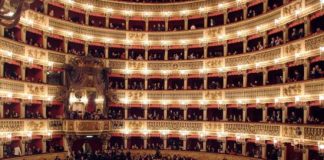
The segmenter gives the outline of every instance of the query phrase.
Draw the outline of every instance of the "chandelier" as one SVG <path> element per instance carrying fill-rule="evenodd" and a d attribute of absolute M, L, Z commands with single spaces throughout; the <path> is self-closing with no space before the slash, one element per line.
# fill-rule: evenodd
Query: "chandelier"
<path fill-rule="evenodd" d="M 30 4 L 33 3 L 34 0 L 0 0 L 0 25 L 2 25 L 6 27 L 7 28 L 11 28 L 15 26 L 19 21 L 22 13 L 27 9 L 28 9 Z"/>

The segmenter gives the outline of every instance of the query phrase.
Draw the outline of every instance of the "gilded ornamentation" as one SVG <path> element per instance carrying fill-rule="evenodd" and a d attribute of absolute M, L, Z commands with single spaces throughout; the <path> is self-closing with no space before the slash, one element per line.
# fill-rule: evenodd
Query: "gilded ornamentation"
<path fill-rule="evenodd" d="M 294 43 L 292 44 L 291 44 L 287 46 L 283 49 L 285 50 L 284 55 L 285 56 L 291 56 L 296 54 L 294 53 L 300 53 L 302 50 L 302 43 Z"/>
<path fill-rule="evenodd" d="M 8 121 L 10 120 L 6 120 L 4 121 L 0 121 L 0 132 L 8 132 L 8 131 L 12 132 L 16 132 L 24 130 L 24 121 L 18 121 L 12 120 Z"/>
<path fill-rule="evenodd" d="M 41 85 L 29 84 L 27 84 L 27 92 L 28 94 L 45 95 L 45 87 Z"/>
<path fill-rule="evenodd" d="M 283 137 L 296 138 L 301 138 L 303 134 L 303 130 L 300 127 L 296 126 L 282 126 L 282 135 Z"/>
<path fill-rule="evenodd" d="M 203 123 L 197 122 L 177 122 L 165 121 L 167 122 L 159 121 L 156 122 L 150 121 L 148 122 L 147 123 L 147 129 L 152 130 L 171 130 L 180 130 L 197 131 L 201 131 L 203 128 Z"/>
<path fill-rule="evenodd" d="M 324 40 L 324 35 L 321 35 L 319 36 L 305 40 L 305 51 L 307 51 L 320 48 L 322 44 L 322 43 Z"/>
<path fill-rule="evenodd" d="M 319 141 L 323 141 L 324 139 L 324 128 L 314 127 L 304 127 L 304 139 L 313 140 Z"/>
<path fill-rule="evenodd" d="M 109 127 L 113 130 L 118 130 L 126 128 L 125 127 L 125 122 L 123 121 L 111 121 L 111 127 Z"/>
<path fill-rule="evenodd" d="M 53 53 L 49 52 L 48 55 L 48 60 L 54 62 L 64 63 L 66 60 L 65 56 L 63 55 Z"/>
<path fill-rule="evenodd" d="M 205 131 L 220 132 L 224 131 L 223 130 L 223 125 L 220 123 L 205 123 L 204 125 Z"/>
<path fill-rule="evenodd" d="M 208 60 L 204 63 L 206 63 L 206 67 L 212 68 L 223 67 L 223 60 L 221 59 L 214 59 L 212 60 Z"/>
<path fill-rule="evenodd" d="M 46 55 L 46 52 L 44 50 L 40 50 L 33 47 L 27 47 L 26 46 L 25 51 L 26 56 L 36 59 L 40 59 L 44 60 Z"/>
<path fill-rule="evenodd" d="M 283 95 L 286 96 L 291 96 L 300 95 L 302 91 L 302 87 L 301 84 L 294 84 L 292 85 L 284 86 L 283 91 Z"/>
<path fill-rule="evenodd" d="M 207 37 L 207 36 L 211 38 L 213 37 L 217 37 L 219 35 L 224 35 L 225 33 L 225 27 L 218 27 L 220 28 L 215 28 L 209 29 L 204 31 L 204 36 Z"/>
<path fill-rule="evenodd" d="M 129 121 L 127 124 L 128 128 L 134 130 L 139 130 L 143 128 L 144 124 L 144 122 L 140 121 Z"/>
<path fill-rule="evenodd" d="M 298 1 L 294 3 L 287 6 L 283 8 L 283 16 L 285 16 L 294 15 L 296 10 L 300 9 L 301 7 L 302 9 L 302 2 L 300 1 Z"/>
<path fill-rule="evenodd" d="M 132 40 L 135 41 L 143 41 L 148 39 L 148 35 L 146 33 L 138 32 L 127 32 L 126 35 L 126 39 Z"/>
<path fill-rule="evenodd" d="M 45 15 L 39 14 L 36 12 L 29 10 L 30 11 L 26 11 L 25 16 L 26 14 L 26 18 L 32 19 L 36 22 L 42 22 L 43 25 L 48 26 L 49 23 L 47 22 L 49 22 L 47 17 Z"/>
<path fill-rule="evenodd" d="M 128 92 L 128 99 L 133 100 L 138 100 L 143 99 L 145 94 L 144 93 L 143 91 L 138 91 L 140 92 L 135 91 L 132 91 Z"/>
<path fill-rule="evenodd" d="M 276 136 L 280 135 L 280 127 L 279 125 L 257 124 L 239 124 L 225 123 L 224 126 L 224 130 L 225 132 L 236 133 L 253 134 L 260 134 L 265 135 Z"/>
<path fill-rule="evenodd" d="M 97 131 L 101 130 L 100 124 L 102 123 L 94 122 L 88 122 L 78 121 L 76 124 L 76 128 L 80 131 Z"/>
<path fill-rule="evenodd" d="M 220 91 L 207 91 L 207 93 L 205 95 L 205 99 L 209 100 L 222 99 L 222 92 Z"/>
<path fill-rule="evenodd" d="M 45 121 L 25 121 L 27 129 L 26 127 L 26 129 L 30 131 L 42 131 L 46 130 L 46 128 Z"/>
<path fill-rule="evenodd" d="M 128 64 L 128 68 L 131 69 L 139 70 L 145 68 L 146 64 L 145 62 L 141 62 L 129 61 Z"/>

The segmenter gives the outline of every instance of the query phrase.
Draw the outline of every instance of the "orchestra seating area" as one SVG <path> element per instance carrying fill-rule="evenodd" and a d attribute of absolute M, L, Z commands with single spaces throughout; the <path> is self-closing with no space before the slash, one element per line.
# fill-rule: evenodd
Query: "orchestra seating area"
<path fill-rule="evenodd" d="M 324 160 L 324 0 L 121 0 L 35 0 L 25 12 L 17 25 L 11 28 L 0 27 L 0 159 L 19 160 L 216 160 L 251 160 L 255 159 L 274 160 Z"/>

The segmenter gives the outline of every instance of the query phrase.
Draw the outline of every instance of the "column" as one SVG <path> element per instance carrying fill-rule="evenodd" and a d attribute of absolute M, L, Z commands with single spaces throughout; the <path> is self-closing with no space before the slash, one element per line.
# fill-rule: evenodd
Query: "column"
<path fill-rule="evenodd" d="M 267 84 L 268 76 L 268 70 L 265 68 L 263 68 L 263 85 L 266 85 Z"/>
<path fill-rule="evenodd" d="M 183 87 L 185 91 L 187 89 L 188 85 L 188 79 L 186 75 L 184 78 L 183 76 L 184 82 L 184 87 Z"/>
<path fill-rule="evenodd" d="M 308 160 L 309 154 L 309 148 L 308 150 L 307 147 L 305 152 L 303 152 L 303 160 Z"/>
<path fill-rule="evenodd" d="M 164 90 L 167 90 L 168 88 L 168 79 L 166 78 L 164 78 Z"/>
<path fill-rule="evenodd" d="M 187 142 L 187 138 L 185 137 L 183 137 L 183 150 L 186 150 Z"/>
<path fill-rule="evenodd" d="M 21 67 L 21 78 L 24 82 L 26 73 L 26 68 L 25 64 L 23 64 L 19 67 Z"/>
<path fill-rule="evenodd" d="M 26 155 L 26 141 L 25 140 L 21 140 L 20 147 L 21 145 L 21 155 Z"/>
<path fill-rule="evenodd" d="M 208 14 L 204 14 L 204 28 L 207 28 L 208 26 Z"/>
<path fill-rule="evenodd" d="M 3 144 L 4 145 L 1 141 L 0 146 L 0 159 L 4 158 L 4 154 L 3 156 L 4 150 Z"/>
<path fill-rule="evenodd" d="M 85 16 L 85 24 L 88 25 L 89 25 L 89 11 L 86 11 Z"/>
<path fill-rule="evenodd" d="M 84 45 L 84 49 L 85 55 L 86 57 L 89 53 L 89 42 L 85 42 Z"/>
<path fill-rule="evenodd" d="M 183 109 L 184 115 L 184 120 L 187 120 L 187 108 L 185 108 Z"/>
<path fill-rule="evenodd" d="M 5 113 L 4 108 L 4 104 L 3 103 L 5 102 L 0 102 L 0 118 L 4 118 L 4 111 Z M 1 144 L 1 143 L 0 142 L 0 144 Z M 0 147 L 1 147 L 1 146 L 0 145 Z M 1 157 L 0 156 L 0 158 L 1 158 Z"/>
<path fill-rule="evenodd" d="M 221 140 L 222 142 L 223 148 L 222 149 L 222 153 L 225 153 L 226 152 L 227 144 L 226 138 L 225 138 Z"/>
<path fill-rule="evenodd" d="M 145 106 L 144 109 L 144 119 L 147 119 L 148 113 L 148 106 Z"/>
<path fill-rule="evenodd" d="M 68 53 L 68 40 L 65 36 L 64 38 L 64 52 L 67 53 Z"/>
<path fill-rule="evenodd" d="M 266 144 L 265 143 L 260 145 L 262 145 L 262 159 L 266 159 L 267 158 L 266 155 L 267 155 L 266 150 Z"/>
<path fill-rule="evenodd" d="M 309 107 L 311 106 L 304 106 L 304 113 L 303 117 L 304 115 L 303 120 L 304 124 L 307 124 L 307 122 L 309 115 Z"/>
<path fill-rule="evenodd" d="M 147 76 L 145 76 L 144 81 L 144 89 L 147 90 L 148 88 L 148 81 Z"/>
<path fill-rule="evenodd" d="M 227 47 L 227 43 L 226 43 L 223 45 L 224 49 L 223 47 L 224 52 L 224 56 L 227 56 L 228 48 Z"/>
<path fill-rule="evenodd" d="M 263 1 L 263 13 L 267 12 L 268 6 L 268 1 Z"/>
<path fill-rule="evenodd" d="M 65 136 L 61 139 L 63 140 L 63 145 L 64 151 L 68 151 L 69 147 L 68 142 L 66 137 Z"/>
<path fill-rule="evenodd" d="M 167 16 L 165 19 L 165 31 L 168 31 L 169 29 L 169 24 L 168 26 L 169 22 Z"/>
<path fill-rule="evenodd" d="M 69 7 L 67 6 L 65 6 L 64 11 L 64 19 L 67 20 L 68 20 L 69 12 Z"/>
<path fill-rule="evenodd" d="M 243 143 L 242 141 L 242 155 L 245 156 L 246 156 L 246 144 L 245 139 Z"/>
<path fill-rule="evenodd" d="M 247 108 L 245 104 L 243 107 L 243 111 L 242 109 L 243 113 L 243 122 L 246 122 L 247 112 Z"/>
<path fill-rule="evenodd" d="M 207 145 L 207 139 L 205 138 L 201 141 L 203 141 L 203 147 L 201 151 L 206 151 Z"/>
<path fill-rule="evenodd" d="M 128 107 L 125 107 L 124 110 L 124 119 L 128 119 Z"/>
<path fill-rule="evenodd" d="M 145 47 L 145 58 L 144 56 L 145 60 L 148 60 L 148 47 Z"/>
<path fill-rule="evenodd" d="M 129 53 L 128 46 L 126 46 L 125 49 L 125 59 L 128 59 L 129 55 L 128 57 Z"/>
<path fill-rule="evenodd" d="M 42 153 L 46 153 L 47 150 L 46 139 L 43 138 L 41 144 L 42 142 L 41 146 L 42 144 L 42 149 L 41 147 Z"/>
<path fill-rule="evenodd" d="M 167 107 L 163 107 L 163 114 L 164 120 L 167 120 Z"/>
<path fill-rule="evenodd" d="M 149 29 L 149 22 L 148 18 L 145 18 L 145 31 L 148 31 Z"/>
<path fill-rule="evenodd" d="M 268 43 L 268 35 L 265 31 L 263 34 L 263 45 L 265 49 Z"/>
<path fill-rule="evenodd" d="M 225 105 L 223 108 L 223 121 L 227 121 L 227 107 Z"/>
<path fill-rule="evenodd" d="M 48 1 L 44 1 L 43 6 L 44 4 L 44 14 L 48 14 Z"/>
<path fill-rule="evenodd" d="M 125 89 L 128 89 L 128 76 L 125 76 Z"/>
<path fill-rule="evenodd" d="M 204 74 L 203 78 L 204 76 L 203 81 L 203 89 L 208 89 L 208 79 L 207 74 Z"/>
<path fill-rule="evenodd" d="M 166 149 L 167 149 L 167 137 L 165 136 L 162 137 L 163 141 L 163 148 Z"/>
<path fill-rule="evenodd" d="M 287 151 L 285 150 L 287 150 L 285 145 L 283 144 L 281 147 L 281 151 L 282 149 L 281 153 L 282 151 L 281 156 L 280 160 L 286 160 Z"/>
<path fill-rule="evenodd" d="M 43 67 L 42 74 L 42 81 L 43 83 L 47 83 L 47 69 L 46 71 Z"/>
<path fill-rule="evenodd" d="M 246 37 L 245 37 L 243 41 L 243 53 L 246 53 L 247 48 L 247 44 L 249 43 L 247 43 L 248 41 Z"/>
<path fill-rule="evenodd" d="M 20 118 L 25 118 L 25 103 L 20 103 Z"/>
<path fill-rule="evenodd" d="M 1 59 L 0 61 L 0 77 L 3 77 L 4 75 L 4 63 Z"/>
<path fill-rule="evenodd" d="M 3 37 L 4 37 L 5 29 L 3 26 L 0 26 L 0 36 Z"/>
<path fill-rule="evenodd" d="M 189 29 L 188 26 L 188 17 L 184 17 L 184 30 L 188 30 Z"/>
<path fill-rule="evenodd" d="M 147 141 L 148 137 L 146 135 L 144 138 L 143 136 L 144 145 L 144 149 L 147 149 Z"/>
<path fill-rule="evenodd" d="M 27 27 L 23 26 L 21 28 L 21 39 L 23 43 L 26 43 L 26 28 Z"/>
<path fill-rule="evenodd" d="M 247 19 L 247 7 L 248 6 L 244 5 L 243 10 L 243 19 Z"/>
<path fill-rule="evenodd" d="M 263 122 L 266 122 L 267 120 L 267 108 L 268 107 L 264 106 L 262 108 L 263 113 L 262 114 L 263 118 Z"/>
<path fill-rule="evenodd" d="M 47 34 L 45 33 L 43 33 L 42 38 L 42 43 L 44 44 L 42 44 L 45 49 L 47 49 Z"/>
<path fill-rule="evenodd" d="M 105 45 L 105 58 L 109 58 L 109 46 L 107 45 Z"/>
<path fill-rule="evenodd" d="M 42 114 L 41 112 L 42 117 L 47 118 L 46 114 L 46 110 L 47 108 L 45 102 L 44 104 L 44 100 L 41 105 L 43 106 L 41 106 L 42 108 Z"/>
<path fill-rule="evenodd" d="M 307 16 L 303 19 L 305 19 L 304 26 L 305 33 L 305 37 L 309 35 L 310 35 L 311 31 L 310 17 L 308 16 Z"/>
<path fill-rule="evenodd" d="M 308 78 L 310 68 L 310 64 L 308 60 L 306 59 L 305 58 L 303 66 L 304 68 L 304 80 L 307 80 Z"/>
<path fill-rule="evenodd" d="M 282 123 L 285 123 L 285 121 L 287 117 L 287 108 L 283 107 L 282 108 L 282 115 L 283 113 L 282 118 Z"/>
<path fill-rule="evenodd" d="M 187 60 L 188 58 L 188 46 L 185 46 L 184 51 L 184 59 Z"/>
<path fill-rule="evenodd" d="M 124 149 L 127 149 L 128 147 L 128 137 L 126 136 L 122 137 L 124 138 Z"/>
<path fill-rule="evenodd" d="M 247 87 L 247 71 L 244 71 L 243 74 L 243 87 Z"/>
<path fill-rule="evenodd" d="M 285 64 L 283 68 L 282 67 L 283 75 L 283 83 L 286 83 L 288 76 L 288 68 Z"/>
<path fill-rule="evenodd" d="M 206 121 L 207 121 L 207 108 L 208 107 L 204 106 L 203 111 L 203 120 Z"/>
<path fill-rule="evenodd" d="M 224 24 L 227 24 L 228 14 L 226 9 L 223 14 L 224 14 Z"/>
<path fill-rule="evenodd" d="M 225 73 L 223 77 L 223 88 L 225 89 L 227 85 L 227 74 Z"/>
<path fill-rule="evenodd" d="M 126 17 L 126 21 L 125 19 L 126 23 L 125 26 L 126 24 L 126 30 L 129 30 L 129 17 Z"/>
<path fill-rule="evenodd" d="M 287 27 L 289 26 L 285 25 L 283 29 L 283 43 L 286 43 L 288 40 L 288 28 Z"/>
<path fill-rule="evenodd" d="M 203 58 L 207 58 L 208 56 L 208 45 L 204 45 L 204 46 L 203 50 L 204 48 Z"/>
<path fill-rule="evenodd" d="M 168 48 L 165 48 L 164 60 L 168 60 Z"/>
<path fill-rule="evenodd" d="M 108 14 L 106 14 L 105 21 L 105 27 L 108 28 L 109 28 L 109 19 L 110 15 Z"/>

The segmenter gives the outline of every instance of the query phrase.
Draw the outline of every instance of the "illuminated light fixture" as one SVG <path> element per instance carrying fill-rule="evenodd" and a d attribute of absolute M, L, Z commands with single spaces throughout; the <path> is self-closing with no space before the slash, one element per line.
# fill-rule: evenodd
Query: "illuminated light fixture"
<path fill-rule="evenodd" d="M 278 143 L 278 140 L 277 139 L 273 139 L 273 143 L 276 144 Z"/>
<path fill-rule="evenodd" d="M 110 43 L 114 40 L 112 38 L 108 38 L 107 37 L 103 38 L 104 42 L 106 43 Z"/>
<path fill-rule="evenodd" d="M 320 52 L 324 52 L 324 46 L 321 46 L 320 48 Z"/>
<path fill-rule="evenodd" d="M 187 45 L 188 44 L 188 40 L 180 40 L 180 43 L 183 45 Z"/>
<path fill-rule="evenodd" d="M 221 67 L 219 68 L 218 69 L 219 72 L 224 72 L 225 68 L 224 70 L 224 67 Z"/>
<path fill-rule="evenodd" d="M 48 60 L 48 65 L 49 67 L 53 67 L 54 63 L 55 62 L 49 61 Z"/>
<path fill-rule="evenodd" d="M 161 70 L 161 73 L 164 75 L 168 75 L 170 71 L 168 70 Z"/>
<path fill-rule="evenodd" d="M 179 132 L 181 136 L 185 136 L 189 134 L 189 131 L 184 130 L 180 130 Z"/>
<path fill-rule="evenodd" d="M 150 46 L 151 45 L 151 41 L 147 40 L 144 40 L 143 43 L 144 46 Z"/>
<path fill-rule="evenodd" d="M 205 68 L 201 68 L 200 70 L 199 68 L 199 73 L 202 74 L 203 74 L 207 71 L 206 70 Z"/>
<path fill-rule="evenodd" d="M 12 133 L 8 132 L 9 133 L 5 133 L 5 137 L 7 140 L 11 140 L 12 138 Z"/>
<path fill-rule="evenodd" d="M 27 131 L 26 134 L 27 137 L 30 138 L 32 137 L 33 132 L 31 131 Z"/>
<path fill-rule="evenodd" d="M 151 12 L 143 12 L 143 16 L 146 17 L 150 17 L 154 14 Z"/>
<path fill-rule="evenodd" d="M 33 60 L 35 60 L 31 57 L 27 57 L 28 64 L 29 63 L 33 63 Z"/>
<path fill-rule="evenodd" d="M 132 131 L 130 129 L 126 128 L 125 129 L 124 128 L 122 132 L 126 135 L 130 133 Z"/>
<path fill-rule="evenodd" d="M 320 101 L 324 100 L 324 95 L 320 95 L 319 98 L 319 100 L 322 100 Z"/>
<path fill-rule="evenodd" d="M 110 13 L 109 14 L 113 12 L 114 10 L 111 8 L 107 8 L 105 9 L 106 13 Z"/>
<path fill-rule="evenodd" d="M 163 100 L 162 99 L 161 104 L 165 105 L 165 106 L 169 104 L 169 100 Z"/>
<path fill-rule="evenodd" d="M 133 41 L 129 39 L 127 39 L 124 41 L 126 45 L 130 45 L 133 44 Z"/>
<path fill-rule="evenodd" d="M 261 63 L 262 62 L 257 62 L 256 64 L 255 62 L 255 67 L 258 68 L 260 67 Z"/>
<path fill-rule="evenodd" d="M 189 11 L 187 10 L 182 10 L 181 12 L 180 10 L 180 15 L 183 16 L 187 16 L 189 13 Z"/>
<path fill-rule="evenodd" d="M 181 100 L 179 101 L 181 105 L 187 105 L 188 104 L 188 100 Z"/>
<path fill-rule="evenodd" d="M 32 26 L 34 23 L 35 22 L 31 19 L 25 19 L 27 24 L 27 25 Z"/>
<path fill-rule="evenodd" d="M 228 134 L 227 133 L 223 132 L 217 132 L 217 137 L 224 137 Z"/>
<path fill-rule="evenodd" d="M 27 99 L 30 100 L 34 99 L 33 98 L 33 95 L 29 94 L 28 96 L 27 94 Z"/>
<path fill-rule="evenodd" d="M 129 103 L 129 99 L 128 98 L 124 98 L 122 99 L 121 99 L 124 104 L 128 104 Z"/>
<path fill-rule="evenodd" d="M 300 96 L 295 96 L 295 102 L 299 102 L 301 98 Z"/>
<path fill-rule="evenodd" d="M 125 16 L 132 16 L 134 12 L 135 11 L 129 10 L 124 10 L 123 12 Z"/>
<path fill-rule="evenodd" d="M 131 70 L 127 68 L 124 70 L 125 75 L 126 74 L 132 74 L 132 70 Z"/>
<path fill-rule="evenodd" d="M 255 140 L 258 141 L 260 140 L 260 137 L 258 136 L 256 136 Z"/>
<path fill-rule="evenodd" d="M 243 37 L 245 32 L 243 31 L 237 31 L 237 36 L 239 37 Z"/>
<path fill-rule="evenodd" d="M 160 42 L 162 46 L 166 46 L 170 45 L 171 42 L 167 40 L 161 40 Z"/>
<path fill-rule="evenodd" d="M 98 103 L 103 103 L 104 101 L 105 100 L 101 97 L 99 97 L 95 99 L 95 102 Z"/>
<path fill-rule="evenodd" d="M 53 101 L 54 97 L 52 96 L 47 96 L 47 101 Z"/>
<path fill-rule="evenodd" d="M 9 12 L 5 14 L 5 16 L 9 16 L 10 17 L 14 15 L 14 12 L 10 11 Z"/>
<path fill-rule="evenodd" d="M 170 17 L 172 14 L 172 12 L 168 11 L 164 11 L 166 12 L 162 12 L 162 15 L 166 17 Z"/>
<path fill-rule="evenodd" d="M 169 130 L 160 130 L 159 132 L 164 136 L 168 135 L 170 132 Z"/>
<path fill-rule="evenodd" d="M 201 100 L 199 100 L 200 105 L 206 105 L 207 104 L 207 100 L 203 99 Z"/>
<path fill-rule="evenodd" d="M 257 32 L 261 32 L 263 27 L 262 25 L 258 25 L 260 26 L 256 26 L 256 30 Z"/>
<path fill-rule="evenodd" d="M 143 136 L 144 135 L 148 135 L 150 132 L 150 130 L 145 129 L 143 130 L 142 131 Z"/>
<path fill-rule="evenodd" d="M 198 39 L 200 43 L 208 43 L 208 38 L 207 37 L 203 37 Z"/>
<path fill-rule="evenodd" d="M 221 41 L 225 39 L 225 35 L 219 35 L 218 38 L 219 41 Z"/>
<path fill-rule="evenodd" d="M 274 101 L 276 102 L 274 103 L 278 103 L 280 101 L 280 97 L 276 97 Z"/>
<path fill-rule="evenodd" d="M 87 10 L 93 10 L 94 8 L 95 7 L 91 4 L 84 4 L 84 8 Z"/>
<path fill-rule="evenodd" d="M 65 31 L 65 34 L 69 37 L 73 37 L 73 32 L 71 31 Z"/>
<path fill-rule="evenodd" d="M 87 135 L 86 138 L 93 138 L 93 136 L 91 135 Z"/>
<path fill-rule="evenodd" d="M 296 52 L 295 54 L 295 58 L 297 58 L 301 57 L 301 53 Z"/>
<path fill-rule="evenodd" d="M 237 141 L 241 139 L 242 138 L 240 134 L 238 134 L 237 133 L 236 138 Z"/>
<path fill-rule="evenodd" d="M 179 70 L 180 74 L 182 75 L 186 75 L 187 73 L 187 71 L 185 70 Z"/>
<path fill-rule="evenodd" d="M 217 100 L 218 104 L 223 104 L 223 100 Z"/>
<path fill-rule="evenodd" d="M 49 26 L 48 25 L 47 29 L 50 33 L 51 32 L 53 31 L 53 27 Z"/>
<path fill-rule="evenodd" d="M 14 54 L 10 51 L 4 51 L 5 55 L 9 57 L 12 57 L 13 55 Z"/>
<path fill-rule="evenodd" d="M 301 13 L 302 12 L 301 9 L 297 9 L 296 11 L 295 9 L 295 16 L 298 17 Z"/>
<path fill-rule="evenodd" d="M 67 0 L 66 2 L 69 4 L 74 4 L 74 0 Z"/>
<path fill-rule="evenodd" d="M 242 104 L 243 102 L 243 100 L 239 99 L 237 101 L 238 104 Z"/>
<path fill-rule="evenodd" d="M 151 71 L 146 68 L 145 67 L 142 71 L 142 72 L 144 75 L 148 75 Z"/>
<path fill-rule="evenodd" d="M 146 105 L 150 103 L 150 100 L 149 99 L 145 99 L 141 101 L 143 102 L 142 103 Z"/>
<path fill-rule="evenodd" d="M 243 65 L 238 65 L 237 68 L 238 70 L 242 70 L 243 69 Z"/>
<path fill-rule="evenodd" d="M 320 2 L 323 6 L 324 3 L 324 0 L 320 0 Z"/>
<path fill-rule="evenodd" d="M 274 58 L 274 63 L 277 64 L 279 63 L 280 59 L 281 58 L 276 58 L 275 60 Z"/>
<path fill-rule="evenodd" d="M 200 7 L 199 10 L 200 13 L 207 12 L 207 8 L 205 7 Z"/>
<path fill-rule="evenodd" d="M 81 99 L 81 102 L 85 104 L 89 103 L 88 102 L 88 98 L 85 96 L 84 95 Z"/>
<path fill-rule="evenodd" d="M 84 35 L 84 38 L 89 41 L 93 40 L 94 37 L 90 35 Z"/>
<path fill-rule="evenodd" d="M 11 92 L 9 92 L 6 94 L 7 98 L 12 98 L 13 97 L 13 93 Z"/>
<path fill-rule="evenodd" d="M 258 98 L 256 99 L 256 103 L 260 103 L 261 100 Z"/>
<path fill-rule="evenodd" d="M 319 144 L 318 147 L 320 150 L 324 150 L 324 144 Z"/>
<path fill-rule="evenodd" d="M 224 7 L 224 3 L 220 3 L 217 5 L 218 9 L 223 9 Z"/>
<path fill-rule="evenodd" d="M 274 20 L 274 23 L 276 26 L 279 25 L 279 24 L 281 20 L 281 18 L 278 18 Z"/>

